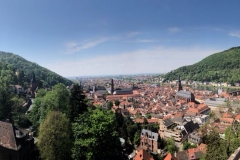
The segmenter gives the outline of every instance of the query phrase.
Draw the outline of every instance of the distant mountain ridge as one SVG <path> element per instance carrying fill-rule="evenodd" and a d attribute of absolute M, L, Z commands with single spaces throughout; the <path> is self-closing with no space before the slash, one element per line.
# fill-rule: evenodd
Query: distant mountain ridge
<path fill-rule="evenodd" d="M 0 51 L 0 62 L 4 63 L 5 64 L 9 64 L 13 66 L 16 72 L 20 72 L 23 71 L 26 78 L 26 81 L 30 81 L 32 71 L 33 72 L 34 72 L 38 81 L 38 83 L 43 85 L 44 86 L 52 86 L 58 83 L 62 83 L 66 85 L 71 85 L 72 81 L 68 79 L 61 76 L 54 72 L 50 71 L 50 70 L 39 65 L 35 63 L 29 61 L 23 58 L 18 55 L 12 53 Z"/>
<path fill-rule="evenodd" d="M 197 81 L 226 82 L 233 84 L 237 82 L 240 82 L 240 47 L 238 46 L 239 47 L 234 47 L 224 51 L 217 53 L 211 55 L 196 63 L 192 65 L 187 66 L 183 66 L 166 74 L 164 77 L 165 81 L 170 80 L 174 80 L 178 79 L 179 75 L 182 79 Z"/>

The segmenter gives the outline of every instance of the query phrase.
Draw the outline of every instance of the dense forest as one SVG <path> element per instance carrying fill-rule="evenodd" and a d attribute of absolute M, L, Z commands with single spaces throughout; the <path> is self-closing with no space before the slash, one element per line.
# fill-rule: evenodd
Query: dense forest
<path fill-rule="evenodd" d="M 234 47 L 230 49 L 222 52 L 213 54 L 196 63 L 192 65 L 186 66 L 181 67 L 168 73 L 163 77 L 165 77 L 165 81 L 170 80 L 176 80 L 180 75 L 181 79 L 196 81 L 200 81 L 205 82 L 203 81 L 212 82 L 227 82 L 231 84 L 233 84 L 237 82 L 240 82 L 240 47 Z"/>
<path fill-rule="evenodd" d="M 71 83 L 71 81 L 39 65 L 35 63 L 33 63 L 19 56 L 12 53 L 11 53 L 0 51 L 0 68 L 2 68 L 6 63 L 16 74 L 16 71 L 21 78 L 21 76 L 25 79 L 22 79 L 19 83 L 24 86 L 24 82 L 29 83 L 31 78 L 31 73 L 34 72 L 36 76 L 37 84 L 40 88 L 43 87 L 49 87 L 55 85 L 59 83 L 62 83 L 66 85 L 70 85 Z M 15 84 L 18 84 L 18 81 L 14 81 Z"/>

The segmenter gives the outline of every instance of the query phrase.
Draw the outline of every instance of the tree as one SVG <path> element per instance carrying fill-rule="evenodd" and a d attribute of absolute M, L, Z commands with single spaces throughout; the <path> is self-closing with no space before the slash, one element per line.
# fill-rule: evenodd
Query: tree
<path fill-rule="evenodd" d="M 139 130 L 136 132 L 135 131 L 133 143 L 136 145 L 139 145 L 140 143 L 140 136 L 141 134 Z"/>
<path fill-rule="evenodd" d="M 68 116 L 70 120 L 70 122 L 73 122 L 76 117 L 78 117 L 79 114 L 82 114 L 88 110 L 87 107 L 88 109 L 87 101 L 85 95 L 83 93 L 81 86 L 78 85 L 80 84 L 74 84 L 72 89 L 71 90 L 69 103 Z"/>
<path fill-rule="evenodd" d="M 117 107 L 118 106 L 120 105 L 120 101 L 119 100 L 115 100 L 114 103 Z"/>
<path fill-rule="evenodd" d="M 62 160 L 69 159 L 71 154 L 70 150 L 71 146 L 70 135 L 71 133 L 69 120 L 67 118 L 64 114 L 58 111 L 53 111 L 48 114 L 48 115 L 44 121 L 40 126 L 39 131 L 38 141 L 37 145 L 40 151 L 41 158 L 49 160 Z"/>
<path fill-rule="evenodd" d="M 149 127 L 149 131 L 150 129 L 153 133 L 154 132 L 158 133 L 159 129 L 159 124 L 157 123 L 150 123 L 152 124 L 148 124 L 147 127 L 148 129 Z"/>
<path fill-rule="evenodd" d="M 151 114 L 149 113 L 147 113 L 146 116 L 147 119 L 151 119 Z"/>
<path fill-rule="evenodd" d="M 44 115 L 42 115 L 41 111 L 42 109 L 42 97 L 39 97 L 38 94 L 34 101 L 34 103 L 32 109 L 29 114 L 29 117 L 34 127 L 38 128 L 42 119 L 42 121 L 44 120 L 43 117 L 44 116 L 45 119 L 45 114 L 46 114 L 44 111 Z M 43 110 L 45 111 L 47 110 Z"/>
<path fill-rule="evenodd" d="M 12 105 L 11 100 L 10 100 L 12 96 L 11 97 L 11 93 L 6 90 L 5 87 L 0 86 L 0 119 L 10 118 L 9 117 L 9 115 L 11 111 L 11 107 Z"/>
<path fill-rule="evenodd" d="M 193 145 L 190 143 L 186 141 L 183 143 L 183 150 L 186 150 L 190 148 L 196 148 L 197 146 L 198 145 L 194 144 Z"/>
<path fill-rule="evenodd" d="M 120 137 L 125 139 L 126 141 L 128 136 L 128 135 L 126 122 L 122 114 L 123 113 L 115 112 L 116 122 L 117 122 L 116 125 L 116 130 L 118 133 L 118 134 Z"/>
<path fill-rule="evenodd" d="M 226 154 L 226 150 L 225 145 L 227 144 L 223 143 L 223 142 L 220 138 L 218 133 L 213 130 L 213 132 L 212 130 L 208 136 L 207 134 L 206 141 L 207 147 L 207 151 L 205 157 L 206 160 L 219 160 L 226 159 L 228 158 Z"/>
<path fill-rule="evenodd" d="M 112 159 L 116 159 L 116 157 L 119 157 L 121 146 L 119 138 L 116 131 L 116 122 L 114 114 L 110 111 L 101 110 L 97 109 L 95 110 L 91 110 L 80 115 L 72 125 L 73 134 L 74 140 L 74 145 L 72 151 L 72 159 L 82 159 L 93 160 L 97 159 L 99 160 Z"/>
<path fill-rule="evenodd" d="M 166 143 L 165 149 L 172 154 L 173 154 L 173 153 L 178 151 L 178 149 L 175 144 L 173 139 L 171 138 L 167 140 Z"/>
<path fill-rule="evenodd" d="M 134 136 L 137 131 L 138 131 L 138 127 L 136 123 L 134 124 L 128 124 L 127 127 L 128 136 L 131 142 L 135 141 L 134 140 Z"/>
<path fill-rule="evenodd" d="M 106 105 L 108 110 L 111 110 L 112 106 L 113 108 L 113 103 L 110 101 L 108 101 Z"/>
<path fill-rule="evenodd" d="M 35 119 L 36 123 L 38 121 L 39 123 L 43 122 L 47 114 L 52 111 L 57 110 L 62 112 L 63 113 L 68 113 L 69 95 L 69 91 L 67 90 L 65 85 L 60 83 L 52 87 L 52 91 L 47 92 L 44 96 L 44 92 L 39 91 L 41 92 L 40 93 L 35 100 L 34 106 L 33 107 L 35 114 L 36 112 L 39 119 Z M 34 115 L 32 114 L 31 118 L 33 118 Z M 37 101 L 38 98 L 38 103 Z"/>
<path fill-rule="evenodd" d="M 36 96 L 37 97 L 44 97 L 46 94 L 46 90 L 41 88 L 42 89 L 38 89 Z"/>

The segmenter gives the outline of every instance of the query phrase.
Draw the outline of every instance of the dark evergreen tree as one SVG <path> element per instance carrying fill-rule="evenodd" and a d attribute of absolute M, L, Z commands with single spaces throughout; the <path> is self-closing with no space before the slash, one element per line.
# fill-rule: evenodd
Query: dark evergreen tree
<path fill-rule="evenodd" d="M 75 118 L 79 116 L 79 114 L 81 114 L 88 110 L 87 107 L 88 107 L 87 105 L 87 101 L 85 95 L 83 94 L 82 87 L 78 84 L 74 84 L 72 89 L 71 90 L 69 105 L 68 116 L 70 120 L 70 122 L 73 122 Z"/>
<path fill-rule="evenodd" d="M 11 107 L 11 93 L 6 90 L 5 88 L 1 87 L 0 88 L 0 120 L 8 118 L 10 118 L 9 115 L 10 117 Z"/>

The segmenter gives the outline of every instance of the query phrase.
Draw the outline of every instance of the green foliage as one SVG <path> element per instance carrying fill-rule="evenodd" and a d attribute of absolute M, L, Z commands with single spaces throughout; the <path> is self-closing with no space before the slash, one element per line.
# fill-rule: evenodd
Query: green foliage
<path fill-rule="evenodd" d="M 36 96 L 37 97 L 44 97 L 46 94 L 47 93 L 46 90 L 41 88 L 41 89 L 38 90 Z"/>
<path fill-rule="evenodd" d="M 71 90 L 69 104 L 68 112 L 68 116 L 70 120 L 70 122 L 73 122 L 76 117 L 78 117 L 78 115 L 83 113 L 83 112 L 87 111 L 87 101 L 85 95 L 83 93 L 81 86 L 78 85 L 80 84 L 74 84 L 72 89 Z"/>
<path fill-rule="evenodd" d="M 192 144 L 186 141 L 183 143 L 183 150 L 186 150 L 190 148 L 196 148 L 198 146 L 196 144 Z"/>
<path fill-rule="evenodd" d="M 27 128 L 32 125 L 31 121 L 29 119 L 25 114 L 21 114 L 17 116 L 20 116 L 18 118 L 17 125 L 23 128 Z"/>
<path fill-rule="evenodd" d="M 199 62 L 189 66 L 184 66 L 172 71 L 168 73 L 164 76 L 165 80 L 165 81 L 170 80 L 174 80 L 178 79 L 178 75 L 179 76 L 183 79 L 198 81 L 202 81 L 221 82 L 227 82 L 233 84 L 240 81 L 240 47 L 235 47 L 228 50 L 218 53 L 213 54 L 205 58 Z"/>
<path fill-rule="evenodd" d="M 129 138 L 129 139 L 132 143 L 134 140 L 134 136 L 135 134 L 138 130 L 139 129 L 137 124 L 135 123 L 136 124 L 132 123 L 128 123 L 127 126 L 127 130 Z"/>
<path fill-rule="evenodd" d="M 14 80 L 16 85 L 17 83 L 23 85 L 25 81 L 26 82 L 30 82 L 32 70 L 35 73 L 37 81 L 37 85 L 40 87 L 46 87 L 55 85 L 58 83 L 63 83 L 66 85 L 71 85 L 71 81 L 39 65 L 35 63 L 33 63 L 19 56 L 12 53 L 4 52 L 0 51 L 0 60 L 5 63 L 10 65 L 5 66 L 1 62 L 0 67 L 3 66 L 5 70 L 10 70 L 15 71 L 11 73 L 9 72 L 2 72 L 2 74 L 6 74 L 9 75 L 8 79 L 10 79 L 11 84 Z M 21 69 L 17 78 L 14 74 L 17 69 Z M 10 76 L 14 76 L 11 79 Z"/>
<path fill-rule="evenodd" d="M 48 115 L 44 121 L 40 126 L 37 146 L 40 151 L 41 158 L 48 160 L 62 160 L 69 159 L 70 157 L 70 151 L 71 145 L 70 136 L 71 132 L 70 128 L 70 124 L 68 120 L 65 115 L 58 111 L 53 111 L 48 114 Z"/>
<path fill-rule="evenodd" d="M 159 124 L 157 123 L 148 123 L 147 126 L 147 128 L 153 132 L 154 132 L 158 133 L 159 129 Z"/>
<path fill-rule="evenodd" d="M 97 159 L 100 160 L 111 159 L 115 159 L 115 157 L 119 157 L 121 147 L 119 138 L 116 131 L 116 120 L 113 112 L 97 109 L 95 110 L 90 110 L 89 112 L 85 112 L 77 118 L 75 122 L 72 125 L 73 134 L 74 138 L 74 145 L 72 151 L 72 157 L 75 159 L 84 159 L 93 160 Z"/>
<path fill-rule="evenodd" d="M 147 113 L 146 116 L 147 119 L 151 119 L 151 114 L 149 113 Z"/>
<path fill-rule="evenodd" d="M 114 103 L 117 107 L 118 106 L 120 105 L 120 101 L 119 100 L 115 100 Z"/>
<path fill-rule="evenodd" d="M 140 143 L 140 138 L 141 132 L 138 130 L 136 133 L 135 131 L 133 143 L 136 145 L 139 145 Z"/>
<path fill-rule="evenodd" d="M 4 87 L 0 86 L 0 120 L 4 119 L 9 118 L 9 113 L 10 115 L 12 103 L 10 99 L 11 99 L 12 95 L 11 92 L 7 91 L 9 90 Z"/>
<path fill-rule="evenodd" d="M 42 113 L 43 111 L 46 111 L 44 107 L 42 105 L 42 99 L 44 98 L 40 97 L 36 97 L 34 103 L 33 107 L 29 115 L 29 117 L 34 127 L 38 128 L 39 124 L 40 126 L 41 118 L 43 122 L 44 119 L 46 114 L 45 112 L 43 113 Z M 44 113 L 44 118 L 41 117 L 43 117 L 43 115 Z"/>
<path fill-rule="evenodd" d="M 227 148 L 226 149 L 229 155 L 233 153 L 240 145 L 240 138 L 239 136 L 240 132 L 240 128 L 238 124 L 236 123 L 237 124 L 228 127 L 225 131 L 225 143 Z"/>
<path fill-rule="evenodd" d="M 25 113 L 27 108 L 22 106 L 26 101 L 23 98 L 16 95 L 13 95 L 11 98 L 11 112 L 14 114 L 21 112 L 19 113 Z"/>
<path fill-rule="evenodd" d="M 67 113 L 68 109 L 69 99 L 69 92 L 64 84 L 63 84 L 60 83 L 52 87 L 52 91 L 47 92 L 43 99 L 43 103 L 47 110 L 47 111 L 58 110 L 64 112 L 62 113 Z"/>
<path fill-rule="evenodd" d="M 178 149 L 175 144 L 173 138 L 172 140 L 171 138 L 167 140 L 166 143 L 165 149 L 172 154 L 178 151 Z"/>
<path fill-rule="evenodd" d="M 112 106 L 113 108 L 113 103 L 110 101 L 108 101 L 106 105 L 109 111 L 110 109 L 111 111 Z"/>
<path fill-rule="evenodd" d="M 221 140 L 218 134 L 214 131 L 213 131 L 207 136 L 206 141 L 207 147 L 207 151 L 205 157 L 206 160 L 219 160 L 226 159 L 229 157 L 226 154 L 226 147 L 224 141 Z"/>
<path fill-rule="evenodd" d="M 45 95 L 43 90 L 40 90 L 40 92 L 35 99 L 34 105 L 30 113 L 30 118 L 34 126 L 38 127 L 40 123 L 43 122 L 47 114 L 52 111 L 55 110 L 61 111 L 63 113 L 67 114 L 69 111 L 68 107 L 69 101 L 69 92 L 64 84 L 58 84 L 54 86 L 53 85 L 52 91 L 46 92 Z"/>
<path fill-rule="evenodd" d="M 127 122 L 121 113 L 116 112 L 115 115 L 117 124 L 116 122 L 116 130 L 118 133 L 119 137 L 124 138 L 126 140 L 128 139 L 127 124 L 126 124 Z"/>

